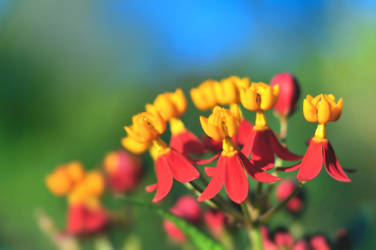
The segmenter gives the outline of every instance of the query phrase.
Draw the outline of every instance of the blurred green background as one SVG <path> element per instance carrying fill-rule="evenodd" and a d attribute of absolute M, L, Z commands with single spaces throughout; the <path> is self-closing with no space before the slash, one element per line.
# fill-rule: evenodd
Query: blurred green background
<path fill-rule="evenodd" d="M 376 77 L 376 4 L 372 1 L 240 1 L 206 2 L 192 1 L 181 2 L 169 1 L 99 1 L 95 0 L 69 1 L 41 0 L 30 1 L 0 0 L 0 7 L 0 153 L 1 177 L 0 186 L 0 245 L 5 249 L 51 249 L 54 245 L 38 230 L 34 214 L 37 208 L 42 208 L 55 219 L 60 228 L 64 227 L 66 203 L 50 194 L 44 183 L 45 176 L 59 164 L 80 159 L 88 169 L 100 166 L 105 154 L 120 147 L 120 138 L 125 134 L 122 127 L 129 123 L 132 114 L 142 111 L 146 102 L 151 102 L 158 93 L 181 87 L 186 90 L 209 78 L 220 79 L 231 75 L 248 76 L 257 81 L 269 81 L 274 74 L 285 71 L 293 73 L 300 81 L 303 95 L 324 92 L 344 97 L 344 112 L 339 122 L 329 125 L 328 135 L 344 167 L 358 169 L 357 173 L 352 175 L 353 183 L 345 184 L 334 181 L 324 174 L 307 185 L 308 207 L 301 221 L 306 233 L 325 232 L 332 236 L 339 227 L 351 227 L 357 236 L 356 249 L 376 249 L 374 221 L 376 204 L 375 190 L 376 160 L 375 106 Z M 132 228 L 113 236 L 123 240 L 129 234 L 141 236 L 143 249 L 173 248 L 161 229 L 161 219 L 149 211 L 132 209 L 138 221 Z M 314 126 L 303 120 L 300 99 L 298 112 L 291 118 L 288 143 L 293 151 L 304 153 L 306 147 L 304 143 L 314 132 Z M 200 133 L 197 110 L 191 105 L 185 120 L 189 128 Z M 135 196 L 148 202 L 152 196 L 143 192 L 142 188 Z M 276 223 L 294 223 L 281 213 Z M 155 179 L 149 165 L 148 179 L 142 185 L 149 184 Z M 179 187 L 166 202 L 171 203 L 179 191 Z M 269 113 L 273 128 L 277 128 L 274 118 Z"/>

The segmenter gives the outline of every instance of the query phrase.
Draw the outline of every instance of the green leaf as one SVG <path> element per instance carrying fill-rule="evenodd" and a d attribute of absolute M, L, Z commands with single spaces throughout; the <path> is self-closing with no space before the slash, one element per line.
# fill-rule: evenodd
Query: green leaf
<path fill-rule="evenodd" d="M 133 200 L 127 198 L 126 200 L 136 205 L 149 208 L 156 212 L 164 218 L 174 223 L 180 230 L 184 232 L 186 236 L 190 239 L 197 249 L 202 250 L 224 250 L 225 248 L 220 244 L 211 238 L 203 232 L 193 225 L 181 218 L 164 209 L 137 201 Z"/>

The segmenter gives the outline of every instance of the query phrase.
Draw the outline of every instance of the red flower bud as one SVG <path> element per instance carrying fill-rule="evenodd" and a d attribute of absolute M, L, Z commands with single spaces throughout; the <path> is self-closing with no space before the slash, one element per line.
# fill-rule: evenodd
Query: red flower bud
<path fill-rule="evenodd" d="M 297 184 L 292 181 L 288 179 L 278 184 L 276 191 L 276 197 L 278 201 L 282 201 L 286 199 L 293 192 L 297 185 Z M 287 210 L 293 214 L 297 214 L 301 212 L 303 209 L 304 205 L 303 196 L 303 192 L 300 192 L 288 202 L 286 206 Z"/>
<path fill-rule="evenodd" d="M 281 73 L 274 76 L 269 84 L 272 86 L 279 84 L 279 96 L 277 102 L 274 107 L 274 111 L 281 116 L 287 116 L 291 115 L 294 111 L 300 94 L 300 90 L 298 82 L 294 76 L 289 73 Z"/>
<path fill-rule="evenodd" d="M 310 243 L 313 250 L 330 250 L 331 248 L 328 242 L 326 237 L 322 235 L 314 235 L 316 236 L 312 236 L 310 240 Z"/>
<path fill-rule="evenodd" d="M 209 210 L 204 214 L 204 218 L 205 222 L 211 233 L 215 238 L 219 238 L 222 237 L 225 229 L 225 222 L 226 218 L 224 213 L 220 211 L 214 210 Z"/>
<path fill-rule="evenodd" d="M 193 224 L 197 224 L 201 221 L 201 217 L 202 213 L 201 208 L 196 199 L 190 196 L 182 196 L 175 204 L 170 210 L 173 214 L 182 218 Z M 171 221 L 165 220 L 163 223 L 164 230 L 171 239 L 179 243 L 185 242 L 186 238 L 183 232 L 179 231 L 181 230 L 175 226 Z"/>
<path fill-rule="evenodd" d="M 116 193 L 129 193 L 133 191 L 137 187 L 140 182 L 143 175 L 141 159 L 137 157 L 130 154 L 123 150 L 118 151 L 109 153 L 105 158 L 104 163 L 105 170 L 107 174 L 108 185 L 111 190 Z"/>

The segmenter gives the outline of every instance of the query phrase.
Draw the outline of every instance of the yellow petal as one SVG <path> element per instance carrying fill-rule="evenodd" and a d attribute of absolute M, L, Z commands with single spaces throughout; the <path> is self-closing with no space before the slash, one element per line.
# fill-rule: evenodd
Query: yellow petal
<path fill-rule="evenodd" d="M 180 116 L 186 112 L 187 106 L 187 101 L 183 91 L 179 88 L 174 92 L 176 93 L 171 93 L 170 96 L 171 101 L 173 102 L 178 112 L 178 116 Z"/>
<path fill-rule="evenodd" d="M 157 109 L 159 113 L 165 121 L 167 121 L 174 117 L 176 117 L 178 114 L 177 110 L 175 106 L 171 100 L 169 98 L 167 92 L 166 94 L 162 94 L 158 95 L 154 101 L 154 105 Z"/>
<path fill-rule="evenodd" d="M 135 154 L 141 154 L 145 152 L 150 146 L 150 143 L 140 143 L 136 141 L 129 137 L 124 137 L 121 142 L 124 148 L 125 148 L 129 151 Z"/>
<path fill-rule="evenodd" d="M 316 109 L 309 100 L 308 95 L 307 97 L 303 102 L 303 112 L 305 119 L 309 122 L 317 122 L 318 118 L 317 117 L 317 111 Z"/>
<path fill-rule="evenodd" d="M 85 179 L 85 185 L 90 195 L 97 196 L 97 197 L 102 195 L 104 191 L 105 187 L 105 184 L 104 179 L 102 175 L 99 171 L 92 171 L 88 173 Z"/>
<path fill-rule="evenodd" d="M 60 168 L 48 176 L 47 176 L 46 180 L 46 184 L 48 188 L 53 194 L 57 196 L 61 196 L 65 195 L 69 193 L 73 187 L 69 177 L 64 169 Z"/>
<path fill-rule="evenodd" d="M 77 183 L 82 180 L 83 180 L 85 173 L 84 169 L 82 164 L 78 162 L 72 162 L 66 165 L 66 171 L 71 181 L 75 182 L 73 183 Z"/>
<path fill-rule="evenodd" d="M 340 117 L 342 112 L 343 106 L 343 98 L 340 98 L 337 103 L 333 106 L 332 107 L 330 120 L 333 121 L 337 121 Z"/>
<path fill-rule="evenodd" d="M 323 95 L 322 95 L 320 100 L 317 105 L 317 111 L 318 122 L 322 124 L 325 124 L 329 122 L 330 118 L 330 107 L 329 103 Z"/>
<path fill-rule="evenodd" d="M 249 88 L 247 89 L 241 89 L 240 94 L 241 102 L 244 107 L 249 110 L 255 111 L 259 109 L 259 105 L 257 102 L 257 94 L 253 89 Z"/>
<path fill-rule="evenodd" d="M 190 92 L 191 98 L 194 104 L 197 108 L 201 110 L 205 110 L 209 108 L 210 108 L 207 104 L 203 97 L 202 96 L 200 90 L 196 88 L 194 88 L 190 90 Z"/>
<path fill-rule="evenodd" d="M 273 89 L 270 87 L 266 87 L 268 88 L 265 88 L 261 95 L 261 99 L 260 108 L 263 110 L 267 110 L 273 107 L 274 105 L 274 100 Z"/>
<path fill-rule="evenodd" d="M 219 131 L 217 127 L 209 123 L 207 118 L 202 116 L 200 116 L 200 121 L 202 128 L 207 135 L 213 139 L 219 141 L 220 139 L 221 141 L 223 137 Z"/>

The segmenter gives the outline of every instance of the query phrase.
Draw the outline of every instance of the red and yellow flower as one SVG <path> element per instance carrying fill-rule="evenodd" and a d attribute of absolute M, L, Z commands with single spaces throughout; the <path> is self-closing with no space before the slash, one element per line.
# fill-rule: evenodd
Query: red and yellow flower
<path fill-rule="evenodd" d="M 255 168 L 245 156 L 237 150 L 231 138 L 236 134 L 239 127 L 241 118 L 238 113 L 219 107 L 215 107 L 212 113 L 208 118 L 201 116 L 200 119 L 201 125 L 205 133 L 214 140 L 222 141 L 222 152 L 218 160 L 216 167 L 206 167 L 205 170 L 206 174 L 212 178 L 203 193 L 199 196 L 198 201 L 204 201 L 213 198 L 221 189 L 224 184 L 226 189 L 226 190 L 231 200 L 237 203 L 241 203 L 247 198 L 249 189 L 248 184 L 248 179 L 245 173 L 245 170 L 253 179 L 263 182 L 272 182 L 280 180 L 280 178 L 271 175 L 258 168 Z"/>
<path fill-rule="evenodd" d="M 108 223 L 109 219 L 106 210 L 101 206 L 100 198 L 103 194 L 105 187 L 105 182 L 101 173 L 97 171 L 85 172 L 81 164 L 77 162 L 73 162 L 59 167 L 51 174 L 46 179 L 46 184 L 52 193 L 58 196 L 68 195 L 68 208 L 67 225 L 66 229 L 67 233 L 75 235 L 86 235 L 103 230 Z"/>
<path fill-rule="evenodd" d="M 284 171 L 290 171 L 299 170 L 296 178 L 300 181 L 308 181 L 317 177 L 321 170 L 324 161 L 325 168 L 328 174 L 335 179 L 342 182 L 349 182 L 351 181 L 343 169 L 338 160 L 334 151 L 334 150 L 326 136 L 326 123 L 337 121 L 341 116 L 343 105 L 343 100 L 341 97 L 336 103 L 334 95 L 321 94 L 314 97 L 308 94 L 303 103 L 303 112 L 305 119 L 309 122 L 318 124 L 315 134 L 311 139 L 307 150 L 303 158 L 301 163 L 293 167 L 281 168 Z"/>
<path fill-rule="evenodd" d="M 170 126 L 171 136 L 170 143 L 170 147 L 174 149 L 178 152 L 188 156 L 192 154 L 201 154 L 205 152 L 205 148 L 202 142 L 190 131 L 185 127 L 183 122 L 178 118 L 185 113 L 187 106 L 187 102 L 184 94 L 181 89 L 178 89 L 174 92 L 168 92 L 158 95 L 155 100 L 153 104 L 146 104 L 146 110 L 150 112 L 158 112 L 166 122 L 169 122 Z"/>
<path fill-rule="evenodd" d="M 256 111 L 256 120 L 252 131 L 248 134 L 242 152 L 247 156 L 252 155 L 252 161 L 255 166 L 260 167 L 265 170 L 268 170 L 273 168 L 276 155 L 283 160 L 294 161 L 301 159 L 301 156 L 291 153 L 287 148 L 280 144 L 274 132 L 268 127 L 266 117 L 264 111 L 271 109 L 275 104 L 278 98 L 279 92 L 279 85 L 271 86 L 262 82 L 253 83 L 247 88 L 241 88 L 240 91 L 241 103 L 247 110 Z"/>
<path fill-rule="evenodd" d="M 155 170 L 157 179 L 157 183 L 147 187 L 147 191 L 157 191 L 152 202 L 158 202 L 167 196 L 172 187 L 173 179 L 183 183 L 192 181 L 199 177 L 199 173 L 189 160 L 185 156 L 169 146 L 162 140 L 158 137 L 166 130 L 166 122 L 162 117 L 159 112 L 143 112 L 134 116 L 132 120 L 133 122 L 131 126 L 125 128 L 126 131 L 131 142 L 135 142 L 135 144 L 130 143 L 125 145 L 130 151 L 134 152 L 133 147 L 138 148 L 139 144 L 150 145 L 149 149 L 152 157 L 155 163 Z"/>

